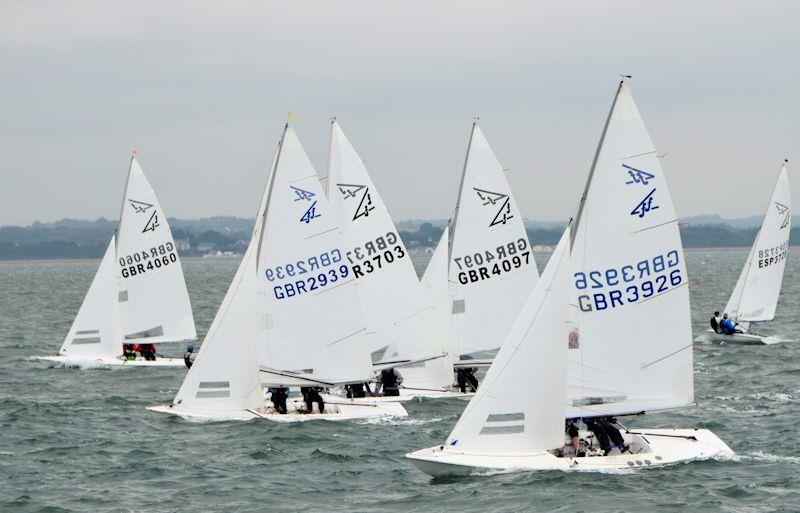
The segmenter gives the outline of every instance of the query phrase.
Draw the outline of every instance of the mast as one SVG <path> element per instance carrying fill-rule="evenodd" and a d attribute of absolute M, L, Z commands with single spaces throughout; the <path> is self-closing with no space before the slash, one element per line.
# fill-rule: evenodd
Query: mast
<path fill-rule="evenodd" d="M 278 149 L 269 176 L 263 203 L 263 213 L 260 213 L 261 217 L 261 222 L 259 227 L 257 218 L 256 222 L 257 226 L 255 227 L 253 237 L 258 237 L 258 243 L 256 255 L 256 261 L 260 258 L 261 249 L 263 241 L 263 237 L 260 236 L 260 232 L 265 224 L 268 209 L 269 199 L 271 197 L 276 171 L 282 151 L 283 142 L 288 128 L 288 122 L 287 122 L 278 145 Z"/>
<path fill-rule="evenodd" d="M 580 200 L 577 212 L 574 218 L 573 229 L 571 233 L 570 247 L 574 244 L 575 237 L 578 231 L 584 207 L 595 170 L 596 165 L 605 140 L 607 130 L 623 85 L 624 85 L 624 78 L 619 84 L 613 101 L 603 128 L 600 139 L 598 143 L 586 182 L 585 188 Z"/>
<path fill-rule="evenodd" d="M 129 165 L 129 169 L 126 177 L 125 184 L 123 191 L 123 198 L 121 204 L 117 227 L 116 226 L 115 233 L 115 255 L 116 255 L 119 243 L 119 236 L 118 236 L 121 232 L 120 228 L 121 226 L 123 213 L 125 206 L 125 202 L 127 195 L 127 191 L 130 180 L 131 173 L 134 160 L 138 150 L 134 150 L 131 156 Z"/>
<path fill-rule="evenodd" d="M 469 160 L 474 133 L 477 126 L 477 121 L 474 121 L 472 127 L 464 162 L 462 172 L 457 199 L 452 220 L 449 224 L 450 234 L 448 245 L 448 268 L 449 266 L 449 262 L 452 257 L 452 249 L 455 238 L 455 234 L 459 210 L 463 189 L 467 167 Z"/>

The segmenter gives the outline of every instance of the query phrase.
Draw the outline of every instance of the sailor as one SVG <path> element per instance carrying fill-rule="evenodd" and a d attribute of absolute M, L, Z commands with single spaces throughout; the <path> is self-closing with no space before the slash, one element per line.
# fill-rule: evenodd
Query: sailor
<path fill-rule="evenodd" d="M 191 368 L 194 362 L 196 355 L 193 350 L 193 343 L 188 343 L 186 349 L 186 351 L 183 356 L 184 362 L 187 368 Z"/>
<path fill-rule="evenodd" d="M 355 384 L 345 385 L 346 394 L 347 398 L 362 398 L 366 397 L 364 389 L 364 384 L 358 383 L 360 384 Z"/>
<path fill-rule="evenodd" d="M 156 359 L 155 352 L 156 354 L 156 348 L 155 344 L 140 344 L 140 353 L 145 360 L 150 361 L 155 361 Z"/>
<path fill-rule="evenodd" d="M 605 430 L 603 425 L 598 420 L 600 419 L 590 418 L 584 420 L 584 421 L 589 431 L 593 433 L 605 455 L 608 455 L 611 451 L 611 446 L 608 435 Z"/>
<path fill-rule="evenodd" d="M 323 389 L 320 387 L 301 387 L 301 391 L 306 407 L 305 413 L 309 414 L 313 413 L 313 403 L 318 403 L 319 414 L 324 412 L 325 403 L 319 392 Z"/>
<path fill-rule="evenodd" d="M 457 383 L 462 393 L 466 393 L 466 388 L 468 384 L 473 392 L 477 392 L 478 381 L 474 374 L 479 370 L 476 368 L 456 368 L 457 378 Z"/>
<path fill-rule="evenodd" d="M 629 452 L 629 448 L 625 443 L 624 438 L 619 429 L 616 427 L 617 421 L 614 417 L 606 417 L 599 420 L 607 434 L 612 444 L 610 449 L 616 448 L 620 449 L 620 453 Z"/>
<path fill-rule="evenodd" d="M 377 380 L 376 393 L 379 393 L 382 386 L 383 390 L 383 396 L 399 396 L 399 388 L 403 381 L 403 377 L 398 370 L 392 368 L 382 370 Z"/>
<path fill-rule="evenodd" d="M 736 331 L 735 323 L 728 318 L 728 314 L 724 312 L 723 318 L 719 325 L 722 333 L 728 335 L 733 335 Z"/>
<path fill-rule="evenodd" d="M 131 344 L 124 344 L 123 347 L 123 355 L 125 359 L 131 361 L 136 360 L 136 351 L 134 350 L 134 346 Z"/>
<path fill-rule="evenodd" d="M 629 447 L 624 443 L 624 439 L 618 429 L 614 425 L 617 419 L 602 417 L 594 418 L 584 419 L 588 429 L 595 435 L 601 448 L 604 452 L 604 456 L 608 456 L 614 448 L 618 448 L 622 452 L 629 451 Z"/>
<path fill-rule="evenodd" d="M 570 439 L 570 442 L 560 449 L 556 449 L 556 455 L 560 457 L 568 457 L 585 456 L 585 453 L 578 451 L 580 441 L 578 429 L 573 421 L 569 420 L 566 423 L 566 432 Z"/>
<path fill-rule="evenodd" d="M 287 409 L 286 405 L 288 393 L 287 389 L 281 386 L 282 387 L 270 388 L 268 389 L 271 394 L 271 401 L 275 410 L 279 414 L 287 414 Z"/>
<path fill-rule="evenodd" d="M 713 316 L 710 320 L 710 325 L 712 329 L 715 333 L 720 333 L 720 327 L 719 327 L 721 320 L 720 313 L 719 311 L 715 311 Z"/>

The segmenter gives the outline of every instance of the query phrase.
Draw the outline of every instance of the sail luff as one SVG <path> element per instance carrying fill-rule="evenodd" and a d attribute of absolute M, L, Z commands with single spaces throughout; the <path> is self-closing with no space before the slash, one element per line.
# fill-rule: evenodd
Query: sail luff
<path fill-rule="evenodd" d="M 463 165 L 462 169 L 462 173 L 452 220 L 448 228 L 450 229 L 448 248 L 448 261 L 452 260 L 452 246 L 456 236 L 456 232 L 460 207 L 468 164 L 471 152 L 472 143 L 475 132 L 477 126 L 477 122 L 473 122 Z"/>
<path fill-rule="evenodd" d="M 599 156 L 604 143 L 609 124 L 611 120 L 620 93 L 624 84 L 624 79 L 619 84 L 619 85 L 605 122 L 593 159 L 586 182 L 584 190 L 579 202 L 578 208 L 574 218 L 571 243 L 574 244 L 574 239 L 578 232 L 586 200 L 592 181 Z"/>

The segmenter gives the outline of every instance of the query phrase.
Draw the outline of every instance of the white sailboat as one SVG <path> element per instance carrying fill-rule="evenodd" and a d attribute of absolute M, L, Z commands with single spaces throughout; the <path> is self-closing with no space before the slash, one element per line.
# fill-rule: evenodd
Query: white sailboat
<path fill-rule="evenodd" d="M 452 299 L 450 336 L 455 360 L 482 360 L 487 363 L 496 353 L 538 279 L 538 271 L 523 222 L 502 167 L 477 123 L 474 122 L 463 170 L 457 203 L 451 229 L 449 255 L 449 277 Z"/>
<path fill-rule="evenodd" d="M 299 401 L 290 399 L 287 414 L 277 414 L 263 392 L 264 385 L 275 387 L 318 386 L 327 387 L 368 381 L 374 376 L 365 340 L 366 331 L 357 300 L 352 269 L 346 262 L 340 233 L 330 212 L 316 173 L 293 130 L 287 124 L 279 146 L 262 200 L 250 244 L 204 342 L 203 349 L 188 373 L 172 404 L 148 407 L 154 411 L 177 415 L 190 420 L 245 420 L 263 418 L 279 422 L 292 422 L 318 419 L 337 420 L 408 415 L 400 403 L 356 402 L 325 394 L 326 412 L 303 414 Z"/>
<path fill-rule="evenodd" d="M 184 366 L 181 358 L 159 358 L 151 362 L 138 357 L 134 360 L 123 359 L 123 344 L 157 344 L 169 342 L 188 342 L 196 339 L 194 320 L 178 253 L 167 220 L 151 186 L 134 156 L 130 165 L 117 229 L 108 246 L 97 272 L 57 356 L 36 357 L 65 365 Z"/>
<path fill-rule="evenodd" d="M 406 455 L 418 468 L 432 475 L 468 473 L 477 469 L 595 471 L 659 466 L 687 460 L 733 454 L 729 447 L 708 429 L 666 429 L 624 430 L 625 451 L 600 452 L 589 432 L 582 432 L 584 455 L 559 457 L 555 451 L 566 444 L 564 418 L 588 418 L 641 413 L 693 405 L 693 393 L 691 325 L 686 271 L 674 207 L 650 137 L 627 86 L 621 83 L 604 130 L 575 220 L 564 233 L 541 278 L 479 388 L 445 444 Z"/>
<path fill-rule="evenodd" d="M 791 190 L 787 170 L 787 160 L 782 165 L 759 231 L 738 280 L 725 309 L 731 319 L 736 322 L 742 332 L 728 335 L 710 330 L 706 337 L 715 342 L 749 344 L 769 344 L 779 342 L 780 338 L 763 336 L 752 332 L 750 328 L 753 322 L 770 321 L 774 318 L 780 293 L 788 251 L 791 226 Z"/>
<path fill-rule="evenodd" d="M 404 377 L 399 397 L 386 397 L 385 400 L 402 400 L 418 397 L 440 397 L 452 395 L 453 367 L 447 349 L 447 341 L 440 338 L 443 334 L 439 329 L 437 311 L 426 295 L 418 278 L 409 254 L 387 209 L 362 160 L 353 147 L 337 121 L 331 122 L 331 134 L 328 176 L 328 195 L 330 207 L 341 229 L 345 247 L 344 260 L 350 266 L 355 279 L 358 298 L 367 325 L 367 338 L 372 361 L 377 368 L 396 367 Z"/>

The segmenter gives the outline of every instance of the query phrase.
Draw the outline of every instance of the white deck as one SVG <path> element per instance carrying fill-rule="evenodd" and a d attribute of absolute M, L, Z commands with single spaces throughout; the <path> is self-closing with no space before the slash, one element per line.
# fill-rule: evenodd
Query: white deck
<path fill-rule="evenodd" d="M 93 358 L 89 357 L 57 356 L 37 356 L 32 358 L 36 360 L 52 362 L 61 367 L 79 367 L 83 368 L 96 367 L 121 366 L 136 367 L 186 367 L 182 358 L 170 358 L 160 357 L 153 361 L 149 361 L 139 357 L 135 360 L 127 360 L 120 357 L 116 358 L 100 357 Z"/>
<path fill-rule="evenodd" d="M 732 335 L 721 334 L 708 329 L 704 338 L 709 341 L 722 344 L 755 345 L 769 345 L 781 342 L 781 339 L 773 336 L 764 336 L 751 333 L 736 333 Z"/>
<path fill-rule="evenodd" d="M 440 446 L 419 450 L 406 455 L 418 469 L 435 477 L 449 475 L 484 473 L 488 471 L 546 471 L 551 470 L 574 471 L 610 471 L 661 466 L 694 460 L 718 457 L 733 456 L 734 452 L 711 431 L 704 429 L 642 429 L 623 434 L 633 453 L 613 453 L 608 456 L 558 457 L 547 451 L 526 454 L 518 453 L 489 453 L 477 451 L 461 451 L 455 446 L 444 447 Z"/>

